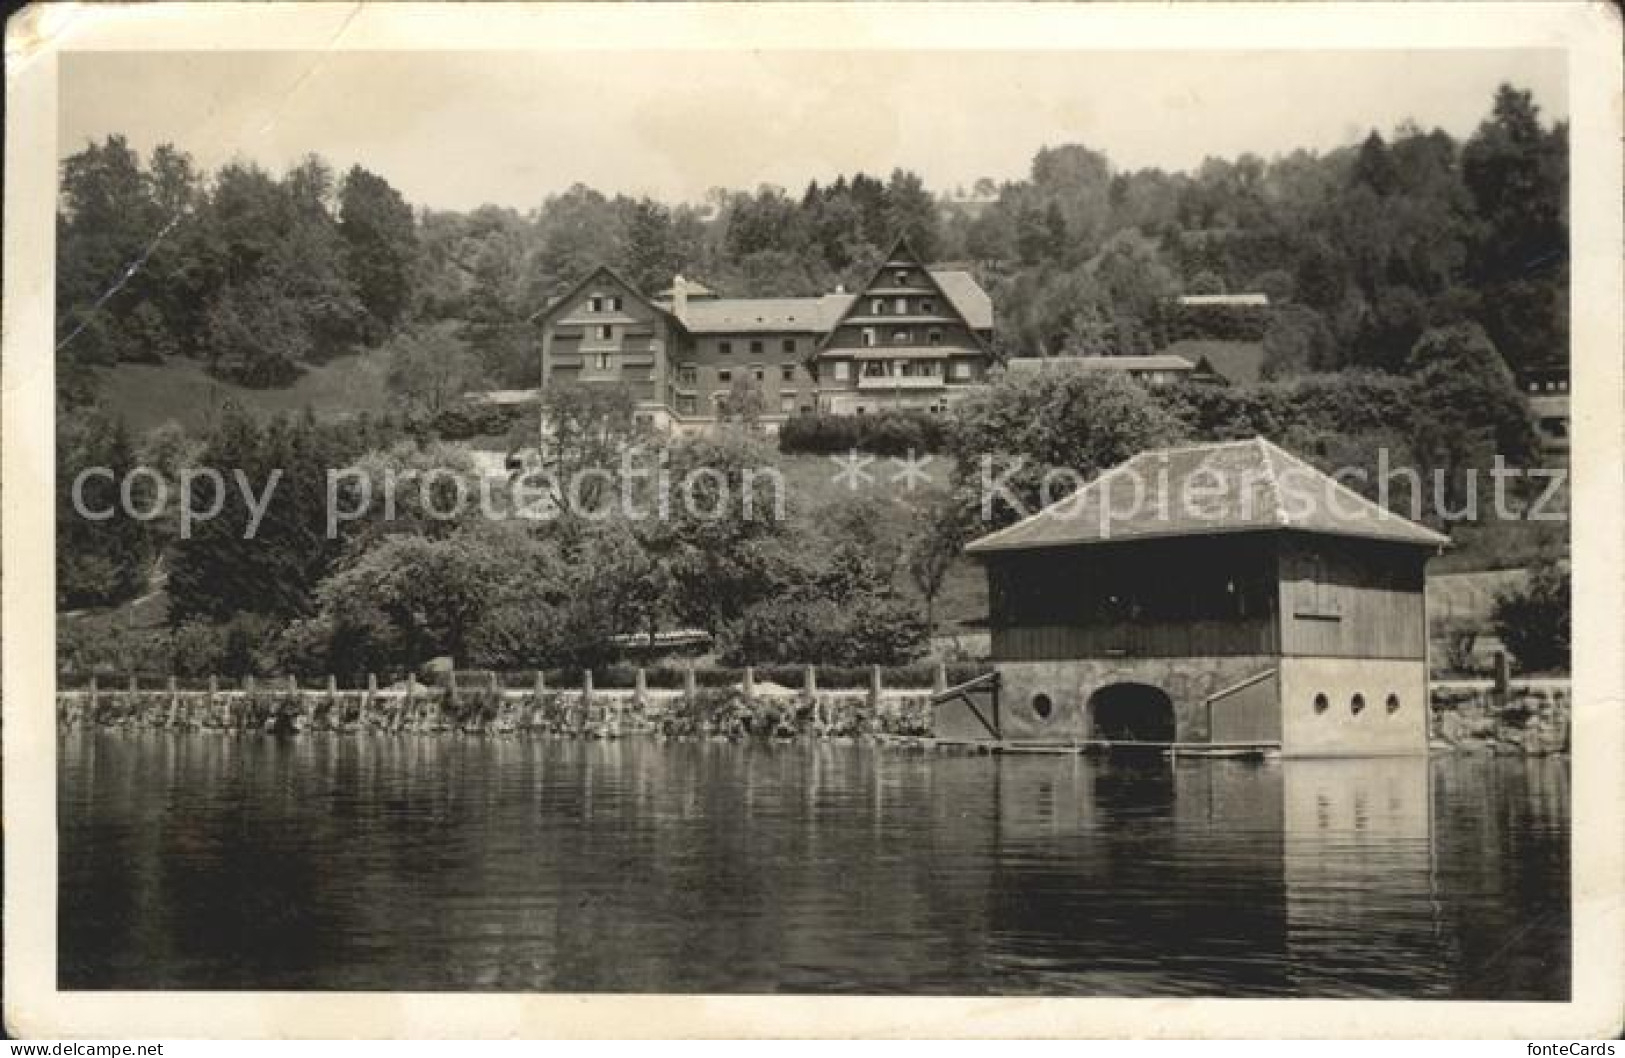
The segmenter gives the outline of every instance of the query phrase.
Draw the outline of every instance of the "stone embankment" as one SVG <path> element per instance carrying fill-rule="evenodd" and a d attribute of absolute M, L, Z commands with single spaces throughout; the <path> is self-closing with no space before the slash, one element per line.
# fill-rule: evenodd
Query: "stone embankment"
<path fill-rule="evenodd" d="M 746 684 L 732 688 L 653 689 L 640 684 L 630 689 L 594 689 L 589 681 L 574 689 L 549 689 L 539 683 L 529 691 L 496 687 L 426 687 L 415 683 L 363 690 L 301 689 L 287 680 L 224 690 L 214 680 L 207 690 L 152 689 L 133 684 L 119 689 L 91 688 L 58 691 L 58 725 L 63 729 L 91 728 L 274 733 L 399 733 L 610 738 L 638 735 L 677 737 L 755 737 L 923 735 L 929 731 L 931 689 L 883 689 L 876 678 L 867 690 L 820 690 L 810 677 L 801 689 Z"/>
<path fill-rule="evenodd" d="M 1431 691 L 1433 747 L 1436 751 L 1489 753 L 1503 755 L 1546 755 L 1570 751 L 1572 696 L 1568 680 L 1552 679 L 1499 684 L 1495 681 L 1435 681 Z"/>
<path fill-rule="evenodd" d="M 491 687 L 427 687 L 413 682 L 380 689 L 371 680 L 367 689 L 301 688 L 286 680 L 225 690 L 214 680 L 207 689 L 152 688 L 133 683 L 118 688 L 92 687 L 57 692 L 58 727 L 144 730 L 291 733 L 397 733 L 614 738 L 638 735 L 673 737 L 796 737 L 929 736 L 933 688 L 884 688 L 877 675 L 866 689 L 820 689 L 810 675 L 801 688 L 745 683 L 728 688 L 655 689 L 639 683 L 630 689 L 594 689 L 589 679 L 571 689 Z M 1572 696 L 1567 679 L 1503 683 L 1495 681 L 1438 681 L 1432 685 L 1430 714 L 1433 751 L 1527 755 L 1569 752 Z"/>

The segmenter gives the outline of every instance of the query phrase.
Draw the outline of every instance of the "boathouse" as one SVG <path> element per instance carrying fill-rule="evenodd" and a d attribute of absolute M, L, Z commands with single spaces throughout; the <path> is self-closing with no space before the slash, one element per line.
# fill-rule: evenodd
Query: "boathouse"
<path fill-rule="evenodd" d="M 986 567 L 994 674 L 936 696 L 933 734 L 946 741 L 993 741 L 1007 744 L 1176 745 L 1260 750 L 1291 755 L 1425 754 L 1428 745 L 1426 563 L 1449 540 L 1360 496 L 1276 445 L 1261 439 L 1145 452 L 1099 476 L 1068 497 L 966 547 Z"/>

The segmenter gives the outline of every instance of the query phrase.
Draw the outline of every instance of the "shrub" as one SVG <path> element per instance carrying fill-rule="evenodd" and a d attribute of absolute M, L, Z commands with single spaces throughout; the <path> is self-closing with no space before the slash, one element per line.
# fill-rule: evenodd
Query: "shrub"
<path fill-rule="evenodd" d="M 1528 580 L 1522 588 L 1504 592 L 1496 601 L 1493 612 L 1493 622 L 1497 634 L 1524 672 L 1557 670 L 1566 671 L 1570 664 L 1571 616 L 1571 586 L 1569 570 L 1557 561 L 1546 561 L 1531 569 Z"/>
<path fill-rule="evenodd" d="M 855 449 L 885 456 L 943 452 L 947 445 L 947 425 L 943 417 L 920 411 L 886 411 L 875 414 L 859 416 L 831 415 L 801 415 L 789 419 L 779 430 L 779 448 L 782 453 L 838 454 Z"/>

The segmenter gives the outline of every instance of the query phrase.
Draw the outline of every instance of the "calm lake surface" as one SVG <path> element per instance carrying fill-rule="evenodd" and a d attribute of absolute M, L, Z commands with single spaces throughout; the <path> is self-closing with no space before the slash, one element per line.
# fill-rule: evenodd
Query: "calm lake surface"
<path fill-rule="evenodd" d="M 1569 996 L 1569 774 L 1567 761 L 1471 758 L 1389 761 L 1111 763 L 1073 756 L 955 757 L 855 745 L 512 741 L 424 737 L 261 737 L 78 732 L 60 740 L 60 982 L 62 988 L 347 989 L 1245 996 L 1267 995 L 1559 999 Z"/>

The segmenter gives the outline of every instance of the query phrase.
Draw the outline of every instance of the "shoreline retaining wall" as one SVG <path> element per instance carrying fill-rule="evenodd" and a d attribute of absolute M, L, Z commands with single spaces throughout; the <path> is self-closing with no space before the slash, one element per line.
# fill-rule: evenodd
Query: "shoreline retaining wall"
<path fill-rule="evenodd" d="M 346 690 L 265 684 L 237 689 L 136 688 L 59 690 L 55 699 L 59 730 L 95 729 L 246 733 L 388 733 L 611 738 L 638 735 L 677 737 L 846 737 L 880 735 L 927 737 L 931 734 L 931 688 L 882 688 L 877 680 L 866 690 L 760 688 L 594 689 L 589 685 L 571 689 L 433 688 L 418 686 Z M 1501 686 L 1489 681 L 1435 681 L 1430 690 L 1430 740 L 1433 751 L 1539 755 L 1566 753 L 1570 748 L 1572 696 L 1567 680 L 1542 680 Z"/>

